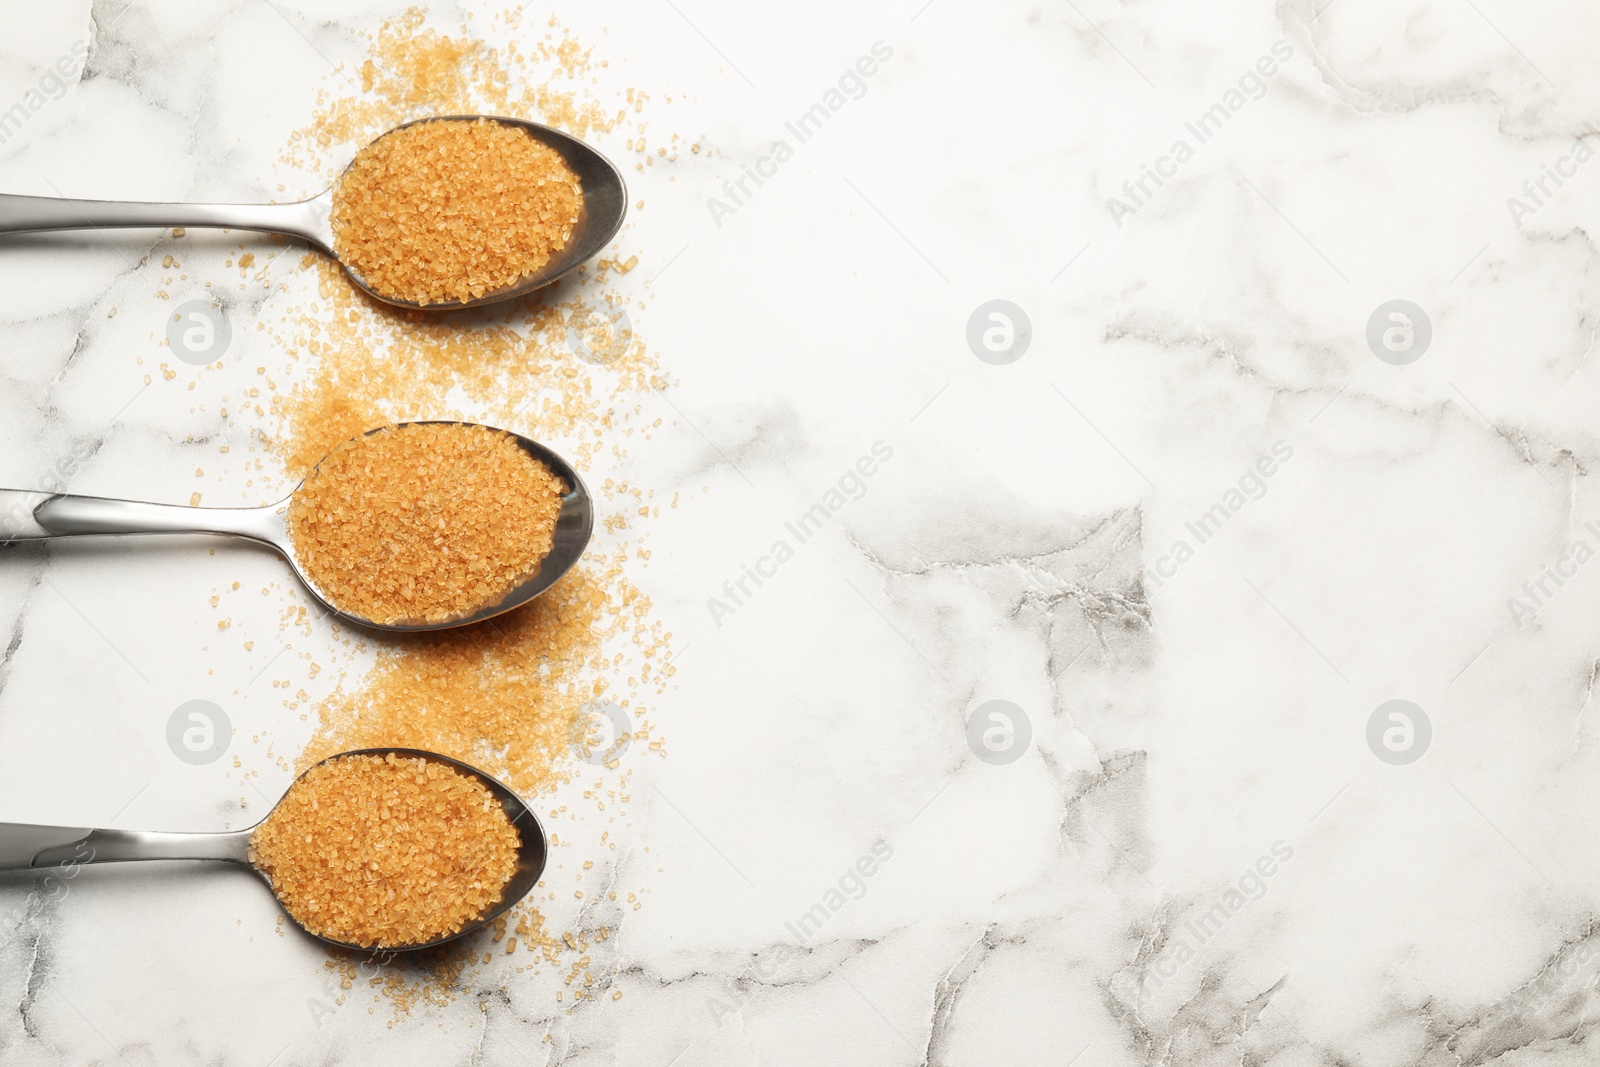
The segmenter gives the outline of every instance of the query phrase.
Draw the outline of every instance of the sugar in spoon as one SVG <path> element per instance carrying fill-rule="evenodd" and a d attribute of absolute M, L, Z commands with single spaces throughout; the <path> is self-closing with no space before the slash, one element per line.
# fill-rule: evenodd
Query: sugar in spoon
<path fill-rule="evenodd" d="M 576 470 L 561 456 L 537 441 L 506 431 L 522 449 L 567 484 L 569 491 L 562 499 L 551 550 L 535 570 L 500 599 L 463 615 L 438 621 L 380 623 L 342 610 L 325 594 L 305 568 L 289 533 L 288 514 L 293 495 L 278 503 L 249 508 L 206 508 L 0 488 L 0 547 L 70 536 L 158 534 L 207 534 L 241 538 L 269 546 L 283 556 L 307 590 L 334 617 L 370 628 L 398 632 L 437 630 L 479 622 L 519 607 L 546 591 L 580 559 L 592 533 L 594 518 L 593 500 Z M 431 420 L 394 425 L 445 425 L 476 426 L 470 423 Z"/>
<path fill-rule="evenodd" d="M 200 860 L 232 862 L 246 867 L 273 888 L 271 879 L 249 860 L 250 839 L 261 824 L 240 830 L 208 833 L 137 831 L 51 826 L 0 822 L 0 871 L 73 869 L 80 864 L 156 860 Z M 413 951 L 440 945 L 474 933 L 504 914 L 538 884 L 547 860 L 547 839 L 536 816 L 509 787 L 467 764 L 433 753 L 405 748 L 361 749 L 336 755 L 322 763 L 362 755 L 420 758 L 440 763 L 477 780 L 497 799 L 520 838 L 516 867 L 497 904 L 454 933 L 422 943 L 393 946 L 363 946 L 337 940 L 306 930 L 311 936 L 331 946 L 362 951 Z M 287 909 L 290 919 L 306 929 Z"/>
<path fill-rule="evenodd" d="M 0 194 L 0 234 L 68 230 L 123 228 L 226 228 L 279 234 L 299 238 L 339 260 L 331 219 L 334 190 L 332 186 L 318 196 L 294 203 L 246 205 L 123 202 Z M 542 267 L 510 285 L 468 300 L 435 302 L 423 305 L 375 291 L 349 264 L 341 262 L 353 282 L 376 299 L 399 307 L 445 310 L 478 306 L 521 296 L 561 279 L 604 248 L 619 231 L 627 210 L 627 192 L 622 174 L 606 157 L 582 141 L 553 128 L 525 120 L 495 116 L 434 116 L 399 125 L 388 133 L 424 122 L 487 120 L 526 131 L 528 135 L 558 153 L 580 181 L 583 196 L 581 214 L 568 242 Z"/>

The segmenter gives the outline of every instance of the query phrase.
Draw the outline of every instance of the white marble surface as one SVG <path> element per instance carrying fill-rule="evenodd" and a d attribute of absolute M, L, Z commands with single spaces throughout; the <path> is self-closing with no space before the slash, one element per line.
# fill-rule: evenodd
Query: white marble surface
<path fill-rule="evenodd" d="M 1600 664 L 1600 563 L 1526 595 L 1593 522 L 1600 259 L 1589 226 L 1600 198 L 1600 139 L 1593 8 L 1502 0 L 1280 0 L 1276 4 L 841 2 L 771 8 L 682 0 L 554 10 L 607 61 L 593 92 L 674 98 L 652 121 L 717 149 L 634 177 L 646 205 L 617 242 L 649 282 L 635 324 L 676 385 L 639 401 L 669 425 L 627 458 L 628 475 L 684 502 L 647 529 L 654 562 L 640 577 L 673 638 L 680 670 L 656 717 L 671 755 L 636 762 L 628 844 L 610 877 L 648 893 L 590 965 L 622 998 L 556 1004 L 548 975 L 410 1014 L 308 1011 L 328 991 L 321 952 L 274 932 L 276 911 L 257 885 L 224 870 L 94 870 L 58 901 L 27 880 L 0 883 L 0 913 L 22 916 L 0 949 L 0 1064 L 1081 1064 L 1579 1064 L 1595 1060 L 1600 739 L 1589 705 Z M 223 576 L 281 579 L 270 557 L 187 547 L 0 557 L 0 818 L 208 830 L 238 818 L 239 779 L 174 759 L 162 732 L 171 709 L 193 697 L 224 703 L 240 734 L 268 731 L 290 757 L 308 725 L 249 682 L 265 659 L 223 649 L 200 603 Z M 0 189 L 48 195 L 214 199 L 274 196 L 284 140 L 395 1 L 8 5 L 0 34 L 0 110 L 42 86 L 50 98 L 0 148 Z M 78 447 L 74 490 L 182 500 L 215 422 L 188 394 L 139 389 L 166 304 L 138 260 L 170 240 L 138 233 L 4 241 L 0 261 L 0 485 L 34 486 Z M 880 441 L 891 458 L 733 614 L 707 606 Z M 974 308 L 1000 297 L 1027 311 L 1032 345 L 1009 366 L 979 361 L 963 336 Z M 1394 298 L 1425 309 L 1433 342 L 1416 362 L 1392 366 L 1367 347 L 1368 316 Z M 1391 766 L 1368 749 L 1368 717 L 1393 698 L 1424 709 L 1433 739 L 1419 761 Z M 988 700 L 1013 701 L 1031 726 L 1026 752 L 1005 766 L 977 758 L 966 719 Z M 804 145 L 785 130 L 880 40 L 893 53 Z M 238 310 L 247 356 L 266 347 L 249 325 L 266 294 L 243 292 Z M 759 163 L 771 177 L 735 206 L 721 188 Z M 1217 103 L 1238 105 L 1204 144 L 1186 127 Z M 89 60 L 58 86 L 40 80 L 81 39 Z M 1204 543 L 1186 525 L 1221 501 L 1228 518 Z M 203 487 L 243 496 L 243 456 Z M 1159 163 L 1173 177 L 1133 199 L 1122 187 Z M 1558 165 L 1571 176 L 1534 200 L 1521 187 Z M 827 922 L 802 941 L 791 924 L 820 902 Z M 275 604 L 238 620 L 270 632 Z M 1248 473 L 1278 446 L 1270 479 Z"/>

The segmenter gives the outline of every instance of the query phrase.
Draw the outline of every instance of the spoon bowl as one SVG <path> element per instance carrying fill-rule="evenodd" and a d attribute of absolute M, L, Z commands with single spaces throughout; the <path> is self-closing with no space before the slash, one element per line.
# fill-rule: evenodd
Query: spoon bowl
<path fill-rule="evenodd" d="M 63 877 L 72 878 L 82 864 L 151 860 L 211 860 L 242 864 L 262 880 L 277 898 L 269 877 L 249 860 L 249 842 L 261 823 L 243 830 L 208 833 L 173 833 L 0 823 L 0 871 L 57 869 Z M 315 934 L 285 909 L 285 914 L 311 937 L 327 945 L 360 952 L 400 953 L 433 948 L 474 934 L 503 915 L 537 886 L 548 858 L 547 838 L 536 815 L 508 786 L 468 764 L 435 753 L 407 748 L 374 748 L 343 752 L 316 765 L 358 755 L 420 758 L 439 763 L 478 780 L 501 805 L 520 838 L 516 870 L 503 888 L 500 901 L 456 932 L 425 942 L 398 946 L 363 946 Z"/>
<path fill-rule="evenodd" d="M 381 947 L 375 951 L 416 951 L 436 947 L 467 936 L 489 925 L 526 896 L 539 881 L 548 858 L 547 840 L 539 820 L 513 790 L 485 773 L 465 763 L 428 751 L 406 748 L 373 748 L 347 751 L 320 762 L 317 766 L 350 756 L 387 756 L 392 754 L 404 758 L 419 758 L 446 765 L 463 774 L 477 779 L 499 802 L 519 836 L 517 867 L 504 888 L 499 902 L 459 931 L 426 942 L 398 947 Z M 376 950 L 316 934 L 290 916 L 310 936 L 331 946 L 365 952 Z M 247 859 L 247 866 L 274 892 L 270 877 Z M 260 823 L 244 832 L 252 835 Z"/>
<path fill-rule="evenodd" d="M 463 115 L 459 116 L 434 116 L 403 123 L 382 136 L 425 123 L 441 121 L 472 122 L 484 117 L 495 123 L 524 130 L 531 138 L 555 151 L 578 178 L 583 194 L 579 217 L 569 240 L 540 268 L 509 285 L 465 301 L 436 302 L 423 305 L 385 295 L 371 288 L 353 267 L 339 260 L 354 283 L 374 298 L 394 306 L 427 310 L 463 309 L 520 297 L 562 279 L 604 248 L 618 233 L 627 211 L 627 190 L 621 172 L 604 156 L 580 140 L 548 126 L 508 117 Z M 313 243 L 339 259 L 332 227 L 333 187 L 312 200 L 318 204 L 313 212 L 319 224 Z"/>
<path fill-rule="evenodd" d="M 85 229 L 134 228 L 225 228 L 280 234 L 301 239 L 340 261 L 353 283 L 378 301 L 398 307 L 433 311 L 469 308 L 517 298 L 560 280 L 604 248 L 620 229 L 627 210 L 627 188 L 621 172 L 604 155 L 575 137 L 543 124 L 504 116 L 457 115 L 425 117 L 399 125 L 377 138 L 424 122 L 485 120 L 521 130 L 559 154 L 579 179 L 583 195 L 581 215 L 568 242 L 542 267 L 511 284 L 468 300 L 421 304 L 389 296 L 375 290 L 339 258 L 332 225 L 334 187 L 306 200 L 283 204 L 242 205 L 121 202 L 0 194 L 0 234 Z"/>
<path fill-rule="evenodd" d="M 349 613 L 334 604 L 305 569 L 289 533 L 288 514 L 294 495 L 274 504 L 253 508 L 206 508 L 159 504 L 108 498 L 0 489 L 0 546 L 41 541 L 57 537 L 120 534 L 213 534 L 241 538 L 272 547 L 289 563 L 300 582 L 330 616 L 367 628 L 391 632 L 423 632 L 474 624 L 515 609 L 546 591 L 580 560 L 593 531 L 594 503 L 579 473 L 562 456 L 535 440 L 505 430 L 530 455 L 568 485 L 555 526 L 551 551 L 539 562 L 537 568 L 499 599 L 460 616 L 434 621 L 381 623 Z M 422 420 L 393 425 L 473 425 L 447 420 Z"/>

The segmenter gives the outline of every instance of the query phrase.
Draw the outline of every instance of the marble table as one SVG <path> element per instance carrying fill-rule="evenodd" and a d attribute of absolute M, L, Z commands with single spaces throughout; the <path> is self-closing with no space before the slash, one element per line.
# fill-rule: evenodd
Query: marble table
<path fill-rule="evenodd" d="M 922 1 L 771 8 L 675 1 L 529 8 L 521 34 L 542 36 L 549 13 L 604 61 L 588 90 L 609 101 L 648 91 L 653 125 L 708 147 L 628 175 L 641 200 L 614 252 L 639 258 L 635 326 L 673 384 L 635 401 L 663 428 L 630 448 L 621 473 L 679 503 L 647 527 L 652 564 L 636 576 L 673 639 L 674 684 L 653 710 L 668 756 L 634 761 L 624 848 L 598 857 L 613 885 L 641 895 L 587 964 L 606 992 L 576 1005 L 557 978 L 500 970 L 443 1006 L 341 1008 L 322 951 L 281 929 L 262 887 L 232 872 L 175 866 L 86 871 L 65 890 L 9 876 L 0 888 L 0 1064 L 973 1064 L 1538 1065 L 1592 1063 L 1600 1003 L 1600 858 L 1584 858 L 1599 822 L 1600 502 L 1589 491 L 1600 405 L 1600 254 L 1588 226 L 1600 197 L 1596 10 L 1507 0 L 1303 0 L 1227 5 Z M 286 782 L 320 689 L 292 708 L 261 679 L 272 645 L 244 653 L 197 607 L 224 578 L 282 582 L 269 555 L 163 545 L 0 556 L 0 819 L 200 830 L 236 825 Z M 267 199 L 290 179 L 279 153 L 399 0 L 72 1 L 0 12 L 0 188 L 16 193 L 189 200 Z M 0 253 L 0 485 L 170 499 L 268 497 L 284 480 L 267 453 L 217 454 L 216 398 L 251 375 L 248 358 L 195 393 L 142 389 L 175 296 L 156 293 L 168 234 L 10 238 Z M 229 716 L 229 757 L 196 765 L 168 745 L 168 719 L 188 700 L 210 700 Z M 466 0 L 429 16 L 494 38 L 493 7 Z M 269 295 L 245 290 L 233 321 L 250 354 Z M 293 653 L 366 661 L 319 627 Z M 275 596 L 233 618 L 274 640 Z"/>

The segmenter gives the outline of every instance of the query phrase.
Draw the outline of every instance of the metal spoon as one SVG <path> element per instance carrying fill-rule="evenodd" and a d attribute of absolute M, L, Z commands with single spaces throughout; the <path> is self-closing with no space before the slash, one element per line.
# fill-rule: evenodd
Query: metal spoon
<path fill-rule="evenodd" d="M 270 878 L 248 860 L 249 841 L 259 825 L 240 830 L 208 833 L 139 831 L 48 826 L 0 822 L 0 871 L 64 869 L 71 878 L 80 864 L 152 860 L 206 860 L 239 863 L 255 873 L 272 889 Z M 350 755 L 394 755 L 437 761 L 478 779 L 501 804 L 520 838 L 517 866 L 497 905 L 457 932 L 425 943 L 402 946 L 359 946 L 306 931 L 311 936 L 331 946 L 362 951 L 413 951 L 434 947 L 474 933 L 502 915 L 537 885 L 547 860 L 547 839 L 536 816 L 509 787 L 467 764 L 434 753 L 406 748 L 352 750 L 329 758 L 333 761 Z"/>
<path fill-rule="evenodd" d="M 119 202 L 0 194 L 0 234 L 66 230 L 121 228 L 228 228 L 281 234 L 299 238 L 338 259 L 331 222 L 334 189 L 330 188 L 312 199 L 286 204 L 241 205 Z M 627 210 L 627 190 L 621 173 L 605 156 L 576 138 L 548 126 L 514 118 L 475 115 L 430 117 L 399 125 L 396 130 L 427 121 L 472 121 L 482 118 L 526 130 L 530 136 L 559 153 L 580 180 L 583 197 L 582 211 L 569 241 L 542 268 L 511 285 L 470 300 L 421 305 L 375 292 L 348 264 L 343 264 L 352 281 L 374 298 L 394 306 L 440 310 L 473 307 L 518 297 L 559 280 L 604 248 L 619 231 Z"/>
<path fill-rule="evenodd" d="M 0 488 L 0 546 L 71 536 L 118 534 L 211 534 L 243 538 L 272 547 L 287 560 L 309 592 L 332 616 L 370 628 L 398 632 L 439 630 L 479 622 L 517 608 L 547 590 L 580 559 L 592 533 L 595 512 L 590 494 L 576 471 L 564 458 L 540 443 L 518 434 L 510 434 L 527 453 L 545 465 L 571 488 L 562 501 L 550 553 L 540 562 L 538 569 L 497 603 L 487 604 L 468 615 L 436 622 L 380 623 L 342 611 L 331 602 L 302 567 L 289 534 L 287 518 L 293 495 L 278 503 L 255 508 L 205 508 Z M 396 425 L 477 425 L 446 420 L 427 420 Z"/>

